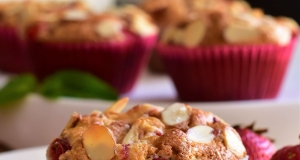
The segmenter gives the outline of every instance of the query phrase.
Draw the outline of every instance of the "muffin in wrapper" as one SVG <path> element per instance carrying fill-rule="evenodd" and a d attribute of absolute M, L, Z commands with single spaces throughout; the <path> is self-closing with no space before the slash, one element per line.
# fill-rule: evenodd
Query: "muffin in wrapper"
<path fill-rule="evenodd" d="M 89 23 L 85 21 L 92 21 L 91 23 L 95 28 L 98 25 L 93 22 L 99 21 L 99 26 L 101 22 L 101 28 L 97 29 L 91 28 L 90 31 L 93 36 L 76 33 L 76 30 L 65 34 L 66 37 L 57 37 L 53 36 L 50 40 L 46 38 L 42 39 L 36 38 L 31 38 L 30 47 L 30 55 L 34 68 L 35 73 L 39 79 L 43 79 L 52 74 L 60 70 L 71 69 L 79 70 L 89 72 L 112 85 L 120 93 L 124 93 L 130 91 L 134 85 L 142 69 L 147 62 L 149 57 L 150 51 L 156 41 L 156 27 L 149 22 L 145 13 L 145 15 L 135 7 L 131 6 L 126 6 L 121 9 L 116 9 L 102 14 L 104 15 L 89 15 L 92 20 L 85 20 L 74 22 L 78 25 Z M 147 29 L 152 28 L 144 32 L 137 27 L 143 27 L 145 26 L 135 23 L 141 23 L 134 20 L 142 20 L 144 25 L 152 25 Z M 68 38 L 69 34 L 81 34 L 74 38 Z M 62 26 L 66 23 L 74 23 L 73 19 L 68 22 L 62 19 Z M 100 38 L 95 36 L 93 32 L 97 32 L 98 30 L 100 33 Z M 140 12 L 134 17 L 134 12 Z M 105 34 L 115 32 L 110 35 Z M 42 28 L 43 24 L 38 27 Z M 113 31 L 109 30 L 113 27 Z M 32 33 L 32 28 L 30 32 Z"/>
<path fill-rule="evenodd" d="M 163 61 L 175 85 L 180 99 L 186 101 L 215 101 L 242 100 L 272 98 L 276 97 L 279 90 L 297 38 L 299 27 L 295 21 L 286 17 L 274 17 L 264 14 L 261 9 L 252 9 L 246 2 L 240 1 L 219 1 L 221 0 L 201 1 L 194 0 L 190 3 L 195 3 L 192 8 L 188 8 L 190 11 L 182 15 L 180 21 L 173 24 L 165 28 L 159 44 L 157 50 Z"/>
<path fill-rule="evenodd" d="M 224 46 L 202 47 L 189 49 L 182 47 L 159 45 L 158 50 L 177 89 L 179 98 L 185 101 L 216 101 L 239 100 L 259 99 L 276 97 L 281 85 L 296 41 L 296 36 L 290 43 L 285 46 L 267 45 L 248 45 Z"/>
<path fill-rule="evenodd" d="M 39 79 L 43 79 L 52 74 L 58 71 L 66 69 L 73 69 L 90 72 L 115 87 L 120 93 L 124 93 L 130 90 L 135 83 L 142 69 L 147 62 L 151 48 L 156 39 L 155 36 L 144 38 L 128 34 L 125 42 L 111 43 L 90 43 L 76 44 L 35 42 L 31 43 L 31 58 L 35 69 L 35 73 Z"/>
<path fill-rule="evenodd" d="M 26 72 L 30 72 L 30 65 L 28 60 L 26 56 L 27 48 L 26 42 L 24 38 L 20 33 L 20 27 L 22 24 L 21 14 L 23 10 L 23 2 L 19 1 L 20 2 L 0 2 L 0 15 L 1 13 L 0 23 L 0 70 L 7 72 L 17 73 Z"/>
<path fill-rule="evenodd" d="M 28 40 L 25 32 L 26 32 L 27 27 L 31 25 L 35 21 L 39 19 L 47 20 L 51 20 L 51 14 L 63 10 L 80 6 L 84 4 L 76 0 L 64 1 L 57 0 L 47 1 L 23 0 L 19 1 L 6 1 L 0 2 L 0 15 L 1 13 L 0 22 L 0 57 L 1 55 L 0 64 L 0 70 L 16 73 L 27 72 L 32 72 L 32 68 L 30 60 L 28 56 Z"/>
<path fill-rule="evenodd" d="M 15 28 L 13 27 L 0 26 L 0 57 L 1 55 L 0 62 L 0 70 L 7 72 L 16 73 L 29 72 L 32 70 L 31 69 L 28 57 L 26 55 L 28 50 L 27 49 L 27 45 L 26 41 L 19 36 L 19 34 Z"/>

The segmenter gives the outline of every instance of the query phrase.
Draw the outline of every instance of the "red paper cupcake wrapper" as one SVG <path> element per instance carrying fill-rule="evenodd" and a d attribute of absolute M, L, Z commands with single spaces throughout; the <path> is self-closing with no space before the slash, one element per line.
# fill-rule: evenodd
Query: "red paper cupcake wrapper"
<path fill-rule="evenodd" d="M 149 58 L 150 50 L 156 41 L 156 36 L 154 36 L 143 38 L 131 35 L 128 35 L 125 42 L 111 43 L 85 43 L 77 44 L 38 42 L 30 42 L 30 56 L 33 63 L 33 67 L 38 78 L 41 80 L 50 75 L 60 70 L 73 69 L 89 72 L 97 76 L 101 79 L 107 82 L 117 89 L 119 93 L 124 93 L 129 91 L 135 83 L 142 69 Z"/>
<path fill-rule="evenodd" d="M 157 48 L 160 55 L 162 57 L 166 67 L 176 87 L 180 99 L 184 101 L 217 101 L 240 100 L 271 98 L 275 98 L 279 90 L 297 38 L 295 36 L 288 45 L 284 46 L 271 45 L 233 46 L 226 45 L 220 46 L 195 48 L 191 49 L 177 46 L 167 46 L 160 43 Z"/>
<path fill-rule="evenodd" d="M 20 38 L 15 28 L 9 27 L 0 26 L 0 70 L 15 73 L 30 72 L 31 70 L 30 63 L 27 56 L 27 45 L 25 41 Z"/>

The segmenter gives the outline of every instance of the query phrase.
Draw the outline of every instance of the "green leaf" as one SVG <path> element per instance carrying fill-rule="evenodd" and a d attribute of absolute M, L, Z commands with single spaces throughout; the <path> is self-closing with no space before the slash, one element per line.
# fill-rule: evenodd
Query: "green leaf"
<path fill-rule="evenodd" d="M 118 97 L 116 90 L 106 83 L 93 75 L 85 72 L 68 70 L 70 71 L 61 71 L 45 79 L 40 89 L 40 93 L 44 96 L 48 98 L 53 99 L 58 98 L 62 96 L 72 97 L 87 98 L 93 98 L 111 100 L 116 100 Z"/>
<path fill-rule="evenodd" d="M 10 79 L 7 83 L 0 91 L 0 107 L 2 107 L 18 101 L 20 100 L 29 94 L 29 93 L 34 91 L 36 86 L 36 80 L 34 76 L 30 74 L 23 74 L 19 75 Z"/>

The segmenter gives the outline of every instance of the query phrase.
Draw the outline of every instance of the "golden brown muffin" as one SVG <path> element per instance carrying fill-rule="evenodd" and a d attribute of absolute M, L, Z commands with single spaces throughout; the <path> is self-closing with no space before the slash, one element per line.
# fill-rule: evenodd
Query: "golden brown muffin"
<path fill-rule="evenodd" d="M 181 103 L 176 103 L 168 107 L 163 108 L 148 104 L 144 104 L 138 105 L 123 113 L 118 112 L 126 106 L 128 99 L 125 98 L 120 100 L 103 112 L 95 111 L 88 115 L 82 116 L 78 113 L 74 113 L 59 137 L 54 140 L 49 146 L 47 152 L 47 160 L 73 160 L 77 159 L 84 160 L 154 160 L 167 160 L 171 159 L 186 160 L 194 160 L 198 159 L 211 160 L 237 160 L 246 158 L 246 151 L 237 132 L 228 124 L 214 114 L 190 107 L 189 105 Z"/>

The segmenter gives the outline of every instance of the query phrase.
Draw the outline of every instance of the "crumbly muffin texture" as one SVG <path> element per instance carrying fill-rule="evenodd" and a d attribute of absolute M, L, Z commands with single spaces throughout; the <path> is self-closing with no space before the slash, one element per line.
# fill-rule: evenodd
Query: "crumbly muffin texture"
<path fill-rule="evenodd" d="M 214 114 L 190 107 L 189 105 L 181 103 L 177 103 L 165 108 L 158 107 L 150 104 L 141 104 L 134 107 L 123 113 L 119 113 L 127 105 L 128 99 L 124 98 L 111 105 L 105 112 L 96 111 L 84 116 L 77 113 L 73 113 L 69 121 L 63 130 L 60 136 L 55 139 L 49 146 L 47 150 L 47 159 L 50 160 L 144 160 L 194 160 L 198 159 L 205 160 L 234 160 L 247 159 L 246 151 L 238 134 L 232 127 Z"/>
<path fill-rule="evenodd" d="M 264 14 L 263 10 L 259 8 L 252 8 L 246 1 L 240 0 L 232 0 L 228 1 L 220 0 L 145 0 L 141 6 L 146 11 L 155 19 L 157 24 L 163 29 L 163 34 L 161 40 L 162 43 L 180 45 L 187 47 L 206 46 L 220 44 L 272 44 L 285 45 L 289 43 L 292 37 L 298 33 L 299 28 L 297 23 L 293 19 L 285 17 L 274 17 Z"/>

